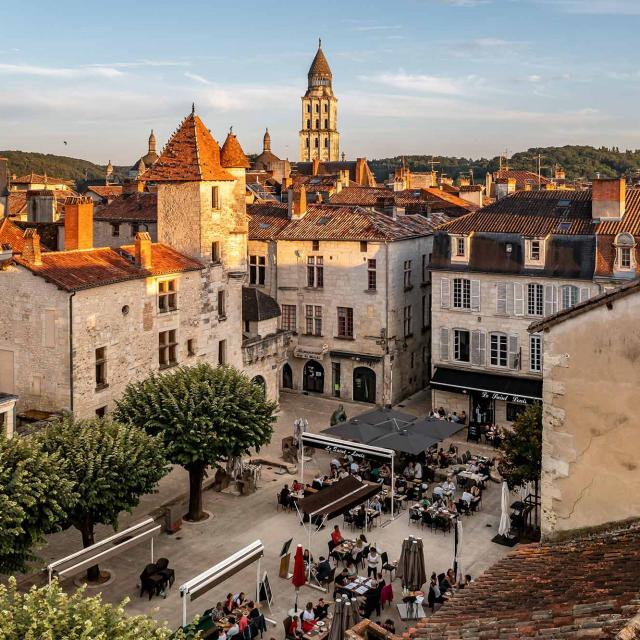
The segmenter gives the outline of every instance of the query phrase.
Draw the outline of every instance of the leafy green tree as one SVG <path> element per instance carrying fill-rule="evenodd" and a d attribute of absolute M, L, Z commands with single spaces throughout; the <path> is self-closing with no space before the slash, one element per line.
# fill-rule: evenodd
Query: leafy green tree
<path fill-rule="evenodd" d="M 0 574 L 28 570 L 28 564 L 38 559 L 32 552 L 33 547 L 44 542 L 44 535 L 59 529 L 68 511 L 78 499 L 73 490 L 73 484 L 67 475 L 59 454 L 50 454 L 41 450 L 36 441 L 30 437 L 23 438 L 17 436 L 10 440 L 0 435 Z"/>
<path fill-rule="evenodd" d="M 232 367 L 222 366 L 214 368 L 204 363 L 191 367 L 181 367 L 171 372 L 159 375 L 153 374 L 145 381 L 129 384 L 114 413 L 121 422 L 127 420 L 153 434 L 163 436 L 169 462 L 185 467 L 189 474 L 190 490 L 188 520 L 198 521 L 205 517 L 202 508 L 202 484 L 208 466 L 219 467 L 222 460 L 245 455 L 253 448 L 258 449 L 271 440 L 277 404 L 266 400 L 262 388 L 252 383 L 248 377 Z"/>
<path fill-rule="evenodd" d="M 0 637 L 4 640 L 55 640 L 59 639 L 73 640 L 167 640 L 172 632 L 165 626 L 146 616 L 127 616 L 125 609 L 126 601 L 116 606 L 101 603 L 101 595 L 86 597 L 83 589 L 78 589 L 71 595 L 67 595 L 55 581 L 48 587 L 33 587 L 26 593 L 21 593 L 17 588 L 15 578 L 10 578 L 8 585 L 0 585 Z M 188 637 L 180 631 L 173 637 L 177 640 L 183 640 Z"/>
<path fill-rule="evenodd" d="M 74 507 L 67 513 L 67 526 L 72 525 L 81 532 L 84 547 L 94 544 L 94 528 L 96 524 L 106 524 L 117 528 L 118 516 L 122 510 L 131 511 L 138 503 L 141 496 L 155 491 L 159 481 L 168 471 L 162 439 L 150 435 L 132 424 L 121 424 L 108 417 L 78 420 L 66 415 L 38 434 L 38 440 L 45 452 L 57 455 L 66 462 L 68 475 L 79 498 Z M 100 577 L 99 569 L 97 565 L 89 568 L 87 575 L 88 580 L 95 581 Z"/>

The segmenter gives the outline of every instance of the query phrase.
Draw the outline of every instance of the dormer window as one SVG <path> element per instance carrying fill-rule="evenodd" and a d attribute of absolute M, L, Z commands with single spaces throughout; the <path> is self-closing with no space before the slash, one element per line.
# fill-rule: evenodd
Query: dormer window
<path fill-rule="evenodd" d="M 460 257 L 464 257 L 465 255 L 465 242 L 464 238 L 456 238 L 456 255 Z"/>
<path fill-rule="evenodd" d="M 467 263 L 469 259 L 469 242 L 470 238 L 467 236 L 451 236 L 451 256 L 452 262 L 460 262 Z"/>
<path fill-rule="evenodd" d="M 540 249 L 540 240 L 532 240 L 530 247 L 530 259 L 533 261 L 539 261 L 541 252 Z"/>
<path fill-rule="evenodd" d="M 614 270 L 619 271 L 635 271 L 636 267 L 635 250 L 636 243 L 634 237 L 629 233 L 621 233 L 617 235 L 614 244 L 616 251 L 616 256 Z"/>
<path fill-rule="evenodd" d="M 545 259 L 545 246 L 544 239 L 540 238 L 525 238 L 525 266 L 532 268 L 538 267 L 540 268 L 544 267 Z"/>

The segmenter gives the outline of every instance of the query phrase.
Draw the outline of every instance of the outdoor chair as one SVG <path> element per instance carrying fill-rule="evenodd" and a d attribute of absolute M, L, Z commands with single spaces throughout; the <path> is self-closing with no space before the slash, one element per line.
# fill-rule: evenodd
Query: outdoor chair
<path fill-rule="evenodd" d="M 156 572 L 164 578 L 170 587 L 172 586 L 175 580 L 175 571 L 169 568 L 169 560 L 163 557 L 158 559 L 155 564 L 156 566 Z"/>
<path fill-rule="evenodd" d="M 277 500 L 276 505 L 276 509 L 277 511 L 280 506 L 284 512 L 285 509 L 287 512 L 290 508 L 290 506 L 289 502 L 283 502 L 282 499 L 280 492 L 279 491 L 276 495 Z"/>
<path fill-rule="evenodd" d="M 149 601 L 155 595 L 160 595 L 161 591 L 163 591 L 166 585 L 166 579 L 158 573 L 156 564 L 148 564 L 140 575 L 140 598 L 146 591 L 149 596 Z"/>
<path fill-rule="evenodd" d="M 397 563 L 390 563 L 388 557 L 388 552 L 382 552 L 380 556 L 382 564 L 382 571 L 389 571 L 389 577 L 391 582 L 393 578 L 393 572 L 395 572 L 397 568 Z"/>
<path fill-rule="evenodd" d="M 383 586 L 380 593 L 380 605 L 383 609 L 386 603 L 392 604 L 394 599 L 392 583 L 388 583 Z"/>
<path fill-rule="evenodd" d="M 431 514 L 427 511 L 424 511 L 421 517 L 421 526 L 427 525 L 431 530 L 433 527 L 433 518 Z"/>
<path fill-rule="evenodd" d="M 422 515 L 419 511 L 413 510 L 411 510 L 409 514 L 409 524 L 416 523 L 416 524 L 422 520 Z"/>
<path fill-rule="evenodd" d="M 292 617 L 291 616 L 287 616 L 283 622 L 283 624 L 285 632 L 285 639 L 288 640 L 296 640 L 298 639 L 288 633 L 291 626 L 292 621 Z"/>
<path fill-rule="evenodd" d="M 443 533 L 445 534 L 450 530 L 451 526 L 450 519 L 443 516 L 437 515 L 434 520 L 434 525 L 435 529 L 442 529 Z"/>
<path fill-rule="evenodd" d="M 349 526 L 352 530 L 354 523 L 354 519 L 350 512 L 345 512 L 343 516 L 343 520 L 344 524 Z"/>

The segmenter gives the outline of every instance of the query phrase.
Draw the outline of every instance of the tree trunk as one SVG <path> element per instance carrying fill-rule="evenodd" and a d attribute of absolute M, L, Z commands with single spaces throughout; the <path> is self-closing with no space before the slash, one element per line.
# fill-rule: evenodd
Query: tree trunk
<path fill-rule="evenodd" d="M 205 467 L 202 463 L 188 467 L 190 491 L 189 494 L 189 510 L 185 517 L 186 520 L 193 521 L 199 521 L 206 518 L 202 508 L 202 487 L 205 471 Z"/>
<path fill-rule="evenodd" d="M 95 543 L 94 534 L 94 525 L 90 516 L 86 515 L 84 519 L 77 526 L 81 533 L 82 537 L 83 548 L 87 548 Z M 96 565 L 89 567 L 87 571 L 86 577 L 89 582 L 97 582 L 100 577 L 100 572 L 99 567 L 96 563 Z"/>

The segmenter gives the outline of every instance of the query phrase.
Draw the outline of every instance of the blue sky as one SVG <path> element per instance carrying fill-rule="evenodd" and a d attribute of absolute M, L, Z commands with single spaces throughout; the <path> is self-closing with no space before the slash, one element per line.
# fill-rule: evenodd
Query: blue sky
<path fill-rule="evenodd" d="M 300 126 L 300 98 L 306 87 L 306 74 L 320 37 L 332 68 L 339 109 L 341 148 L 349 156 L 379 157 L 406 154 L 494 156 L 506 148 L 511 153 L 531 146 L 585 144 L 640 148 L 640 89 L 639 54 L 640 0 L 370 0 L 366 2 L 326 0 L 320 3 L 195 0 L 184 3 L 149 0 L 74 1 L 10 3 L 0 2 L 0 147 L 71 155 L 103 163 L 131 164 L 143 153 L 149 129 L 153 127 L 161 146 L 193 103 L 218 140 L 232 124 L 246 152 L 259 151 L 265 126 L 270 128 L 273 149 L 279 156 L 297 160 L 297 133 Z"/>

